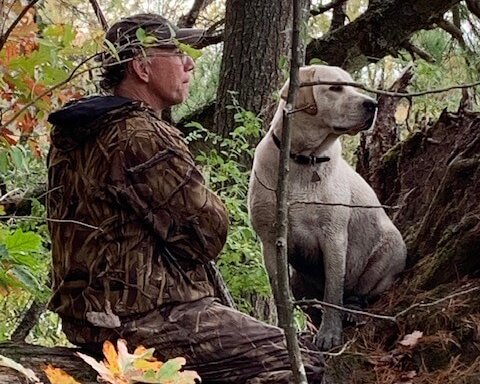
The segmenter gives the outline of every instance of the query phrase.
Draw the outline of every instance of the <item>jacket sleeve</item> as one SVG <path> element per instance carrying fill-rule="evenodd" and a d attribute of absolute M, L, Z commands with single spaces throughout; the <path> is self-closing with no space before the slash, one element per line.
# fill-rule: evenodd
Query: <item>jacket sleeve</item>
<path fill-rule="evenodd" d="M 139 118 L 127 120 L 126 125 L 127 136 L 123 148 L 117 155 L 119 166 L 112 167 L 112 176 L 117 193 L 141 219 L 163 242 L 173 256 L 179 260 L 195 260 L 201 262 L 207 262 L 216 258 L 220 252 L 225 242 L 228 228 L 228 218 L 226 208 L 217 196 L 205 186 L 203 178 L 194 163 L 191 155 L 177 129 L 159 121 L 153 122 Z"/>

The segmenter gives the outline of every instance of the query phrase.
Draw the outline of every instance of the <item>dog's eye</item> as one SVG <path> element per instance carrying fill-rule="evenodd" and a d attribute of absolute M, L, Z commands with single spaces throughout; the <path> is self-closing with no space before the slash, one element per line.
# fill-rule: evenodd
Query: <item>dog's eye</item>
<path fill-rule="evenodd" d="M 341 92 L 343 90 L 343 86 L 339 85 L 333 85 L 329 87 L 329 90 L 336 92 Z"/>

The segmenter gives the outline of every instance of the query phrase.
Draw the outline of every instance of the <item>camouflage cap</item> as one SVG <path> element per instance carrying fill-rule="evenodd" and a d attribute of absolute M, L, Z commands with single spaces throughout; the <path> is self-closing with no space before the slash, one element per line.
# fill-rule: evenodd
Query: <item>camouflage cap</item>
<path fill-rule="evenodd" d="M 200 29 L 186 28 L 179 28 L 162 16 L 157 14 L 146 13 L 134 15 L 121 19 L 110 27 L 106 34 L 105 39 L 112 43 L 116 51 L 122 60 L 135 55 L 141 48 L 146 46 L 151 47 L 171 48 L 176 46 L 178 41 L 195 47 L 202 40 L 205 31 Z"/>

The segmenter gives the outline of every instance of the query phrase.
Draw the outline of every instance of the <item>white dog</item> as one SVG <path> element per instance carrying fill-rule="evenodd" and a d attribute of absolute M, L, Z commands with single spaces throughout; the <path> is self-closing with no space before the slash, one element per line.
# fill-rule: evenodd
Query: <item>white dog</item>
<path fill-rule="evenodd" d="M 291 283 L 295 296 L 314 297 L 342 306 L 344 298 L 349 296 L 369 298 L 379 295 L 393 283 L 395 276 L 405 268 L 406 248 L 401 235 L 382 208 L 366 208 L 350 206 L 380 206 L 372 187 L 341 158 L 341 144 L 338 139 L 341 134 L 353 135 L 370 127 L 374 121 L 377 104 L 373 99 L 360 93 L 354 87 L 335 85 L 317 85 L 299 88 L 292 128 L 290 171 L 288 181 L 289 222 L 288 251 L 289 262 L 293 268 Z M 249 210 L 252 223 L 261 240 L 265 264 L 272 284 L 276 284 L 276 266 L 275 231 L 276 197 L 275 192 L 279 163 L 279 150 L 285 101 L 281 99 L 269 131 L 256 148 L 249 189 Z M 342 325 L 342 314 L 338 311 L 325 308 L 316 341 L 320 348 L 327 350 L 341 343 Z M 350 75 L 340 68 L 316 65 L 300 69 L 300 81 L 327 81 L 352 82 Z M 282 89 L 282 99 L 286 96 L 288 89 L 288 81 Z"/>

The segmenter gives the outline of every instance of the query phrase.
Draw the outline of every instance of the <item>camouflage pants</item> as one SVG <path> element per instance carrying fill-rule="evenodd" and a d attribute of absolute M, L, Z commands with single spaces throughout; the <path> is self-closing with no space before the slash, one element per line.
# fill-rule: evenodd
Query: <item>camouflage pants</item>
<path fill-rule="evenodd" d="M 164 309 L 155 311 L 140 319 L 126 323 L 114 331 L 100 328 L 80 328 L 64 322 L 64 330 L 68 338 L 76 344 L 99 351 L 104 340 L 120 338 L 125 338 L 131 347 L 141 345 L 148 347 L 154 347 L 161 359 L 165 359 L 182 356 L 187 360 L 187 369 L 197 370 L 204 384 L 234 383 L 239 384 L 287 384 L 293 382 L 291 374 L 285 340 L 282 329 L 266 324 L 221 304 L 215 298 L 205 298 L 196 302 L 177 305 L 168 310 Z M 324 365 L 322 356 L 319 352 L 302 348 L 302 357 L 310 384 L 321 383 Z"/>

